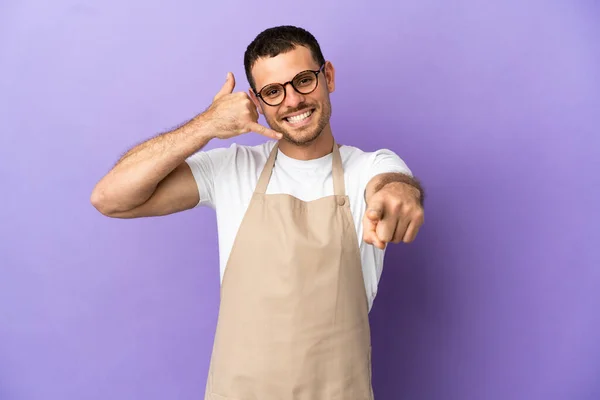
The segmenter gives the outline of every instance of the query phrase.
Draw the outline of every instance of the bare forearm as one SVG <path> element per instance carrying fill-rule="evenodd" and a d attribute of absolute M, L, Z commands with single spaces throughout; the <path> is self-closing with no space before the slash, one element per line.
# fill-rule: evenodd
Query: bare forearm
<path fill-rule="evenodd" d="M 400 183 L 408 185 L 413 189 L 412 191 L 418 199 L 421 206 L 423 206 L 425 197 L 424 190 L 418 179 L 406 174 L 398 173 L 385 173 L 377 176 L 370 181 L 366 188 L 365 197 L 368 205 L 371 196 L 386 186 L 390 184 Z"/>
<path fill-rule="evenodd" d="M 129 150 L 116 164 L 111 171 L 98 182 L 92 195 L 92 202 L 113 212 L 126 211 L 134 208 L 146 202 L 154 192 L 160 182 L 191 155 L 205 146 L 213 136 L 208 119 L 201 116 L 170 132 L 165 133 L 148 140 Z"/>

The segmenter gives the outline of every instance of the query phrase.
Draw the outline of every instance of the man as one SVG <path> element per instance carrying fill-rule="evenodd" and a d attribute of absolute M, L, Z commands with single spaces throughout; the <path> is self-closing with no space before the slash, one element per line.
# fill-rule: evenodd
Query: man
<path fill-rule="evenodd" d="M 317 41 L 310 33 L 298 27 L 282 26 L 265 30 L 248 46 L 244 59 L 246 74 L 251 87 L 248 93 L 234 92 L 235 81 L 231 72 L 209 108 L 181 127 L 154 138 L 130 150 L 96 186 L 90 200 L 101 213 L 110 217 L 125 218 L 165 215 L 204 205 L 217 209 L 221 278 L 221 303 L 205 396 L 206 400 L 292 400 L 372 400 L 370 333 L 367 315 L 374 299 L 387 243 L 412 242 L 423 222 L 422 189 L 402 160 L 388 149 L 367 153 L 353 147 L 336 145 L 330 124 L 331 108 L 329 96 L 335 89 L 335 71 L 331 62 L 326 62 Z M 272 139 L 259 146 L 240 146 L 200 151 L 210 140 L 230 138 L 253 131 Z M 270 128 L 258 124 L 258 113 L 263 114 Z"/>

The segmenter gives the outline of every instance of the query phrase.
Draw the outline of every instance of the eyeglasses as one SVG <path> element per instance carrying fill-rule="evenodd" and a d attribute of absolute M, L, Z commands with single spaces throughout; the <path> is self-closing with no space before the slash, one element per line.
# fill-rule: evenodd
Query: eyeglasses
<path fill-rule="evenodd" d="M 286 85 L 291 84 L 295 91 L 301 94 L 311 94 L 318 86 L 318 74 L 323 71 L 325 64 L 323 64 L 317 71 L 308 70 L 298 73 L 292 80 L 282 84 L 278 83 L 274 83 L 266 85 L 258 92 L 254 91 L 255 95 L 263 100 L 264 103 L 271 106 L 278 106 L 283 102 L 286 96 Z"/>

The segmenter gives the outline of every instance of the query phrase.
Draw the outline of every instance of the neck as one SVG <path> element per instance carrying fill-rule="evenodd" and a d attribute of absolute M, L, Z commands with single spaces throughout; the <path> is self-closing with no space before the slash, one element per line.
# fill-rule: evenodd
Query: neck
<path fill-rule="evenodd" d="M 279 150 L 288 157 L 300 160 L 309 160 L 323 157 L 332 152 L 334 139 L 332 133 L 330 125 L 328 124 L 317 138 L 311 142 L 305 145 L 297 145 L 284 140 L 279 140 Z"/>

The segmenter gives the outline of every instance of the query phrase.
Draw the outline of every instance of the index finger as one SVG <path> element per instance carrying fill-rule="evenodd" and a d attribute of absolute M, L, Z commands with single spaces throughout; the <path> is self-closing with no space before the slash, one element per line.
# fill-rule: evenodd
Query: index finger
<path fill-rule="evenodd" d="M 280 133 L 265 127 L 262 125 L 255 122 L 251 122 L 246 126 L 249 130 L 274 139 L 281 139 L 283 135 Z"/>
<path fill-rule="evenodd" d="M 385 243 L 380 240 L 378 236 L 376 231 L 378 223 L 377 221 L 374 221 L 366 215 L 363 218 L 363 241 L 367 243 L 375 246 L 381 249 L 385 248 Z"/>

